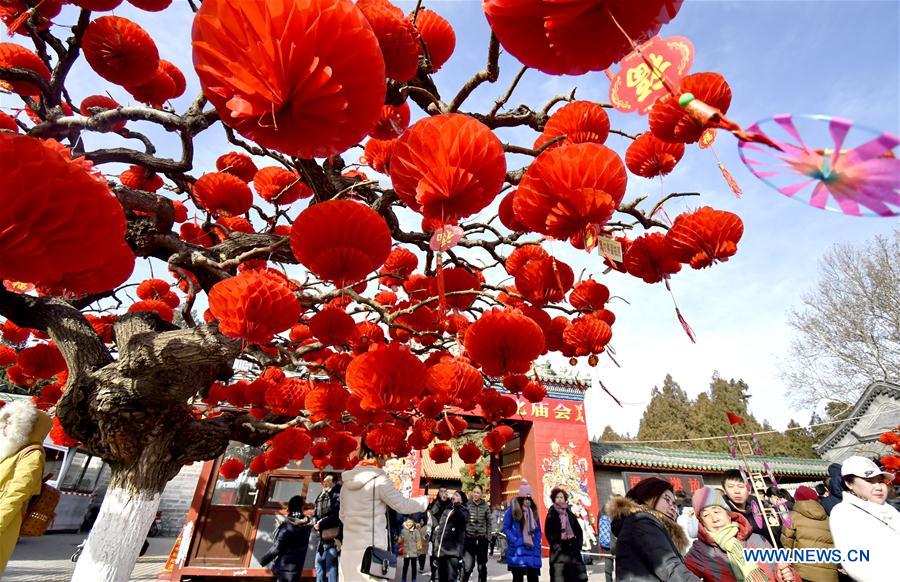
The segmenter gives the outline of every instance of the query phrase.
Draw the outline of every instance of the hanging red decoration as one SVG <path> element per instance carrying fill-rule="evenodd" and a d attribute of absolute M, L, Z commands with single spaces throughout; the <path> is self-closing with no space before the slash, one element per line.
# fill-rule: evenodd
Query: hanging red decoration
<path fill-rule="evenodd" d="M 299 215 L 292 226 L 291 247 L 297 260 L 321 279 L 335 284 L 339 288 L 358 282 L 382 265 L 390 252 L 391 244 L 391 234 L 383 217 L 365 205 L 347 200 L 331 200 L 310 206 Z"/>
<path fill-rule="evenodd" d="M 378 120 L 370 132 L 370 136 L 378 140 L 391 140 L 398 137 L 407 129 L 410 119 L 410 107 L 405 100 L 400 106 L 395 106 L 388 104 L 383 105 Z"/>
<path fill-rule="evenodd" d="M 425 300 L 432 296 L 435 282 L 433 277 L 427 277 L 421 274 L 411 274 L 403 284 L 403 288 L 411 302 L 420 302 Z"/>
<path fill-rule="evenodd" d="M 375 295 L 374 300 L 380 304 L 386 307 L 390 307 L 395 306 L 398 300 L 397 294 L 392 291 L 388 290 L 384 290 L 379 292 Z"/>
<path fill-rule="evenodd" d="M 213 246 L 213 238 L 200 226 L 190 222 L 188 222 L 181 225 L 179 232 L 181 239 L 187 243 L 201 246 L 207 248 Z M 187 288 L 183 290 L 187 293 Z"/>
<path fill-rule="evenodd" d="M 229 152 L 218 157 L 216 161 L 216 167 L 218 171 L 228 173 L 236 176 L 246 183 L 253 181 L 258 169 L 252 158 L 246 154 L 238 152 Z"/>
<path fill-rule="evenodd" d="M 147 300 L 138 301 L 129 306 L 128 311 L 129 313 L 140 312 L 154 312 L 163 320 L 171 323 L 174 317 L 174 311 L 168 304 L 160 300 L 151 299 Z"/>
<path fill-rule="evenodd" d="M 44 78 L 49 84 L 50 78 L 50 71 L 38 55 L 20 44 L 12 43 L 0 43 L 0 68 L 19 68 L 29 70 Z M 26 81 L 0 81 L 0 88 L 17 94 L 23 97 L 39 97 L 41 93 L 37 85 Z"/>
<path fill-rule="evenodd" d="M 340 431 L 333 434 L 328 438 L 328 442 L 332 457 L 339 458 L 345 458 L 357 451 L 359 444 L 357 439 L 350 433 L 346 431 Z"/>
<path fill-rule="evenodd" d="M 569 296 L 569 302 L 572 307 L 580 311 L 592 311 L 603 308 L 610 296 L 610 292 L 606 285 L 597 282 L 592 279 L 589 279 L 576 284 Z"/>
<path fill-rule="evenodd" d="M 106 291 L 122 283 L 131 275 L 134 265 L 134 254 L 125 241 L 125 217 L 123 208 L 102 177 L 83 158 L 71 159 L 70 151 L 54 140 L 46 140 L 0 131 L 0 173 L 4 178 L 4 186 L 0 190 L 0 257 L 0 279 L 27 282 L 44 287 L 46 292 L 84 294 Z"/>
<path fill-rule="evenodd" d="M 434 431 L 436 436 L 443 440 L 449 440 L 457 437 L 464 433 L 468 426 L 468 422 L 460 416 L 449 415 L 437 422 Z"/>
<path fill-rule="evenodd" d="M 114 16 L 103 16 L 92 21 L 84 32 L 81 47 L 87 62 L 96 73 L 107 81 L 124 86 L 136 86 L 150 81 L 159 69 L 159 53 L 154 41 L 146 31 L 134 22 L 125 18 Z"/>
<path fill-rule="evenodd" d="M 612 331 L 609 324 L 598 317 L 586 315 L 573 320 L 563 333 L 563 342 L 573 350 L 575 356 L 581 356 L 602 353 L 612 337 Z"/>
<path fill-rule="evenodd" d="M 590 143 L 603 144 L 608 137 L 610 128 L 609 118 L 603 107 L 599 104 L 586 101 L 574 101 L 567 104 L 554 113 L 547 122 L 542 133 L 534 143 L 534 148 L 538 149 L 548 142 L 562 136 L 566 137 L 547 147 L 551 148 L 580 143 Z"/>
<path fill-rule="evenodd" d="M 421 399 L 417 406 L 419 412 L 427 419 L 432 419 L 438 416 L 442 412 L 444 405 L 432 396 L 428 396 Z M 431 431 L 434 428 L 432 420 Z"/>
<path fill-rule="evenodd" d="M 455 295 L 451 294 L 470 290 L 479 291 L 481 288 L 481 281 L 477 276 L 467 269 L 460 267 L 453 267 L 455 268 L 443 269 L 438 276 L 442 277 L 445 293 L 450 294 L 446 296 L 446 303 L 449 308 L 465 310 L 472 306 L 478 295 L 474 293 L 471 294 L 463 293 Z M 434 294 L 437 294 L 436 289 Z"/>
<path fill-rule="evenodd" d="M 682 157 L 685 151 L 685 145 L 681 143 L 671 143 L 662 141 L 651 132 L 645 132 L 632 142 L 626 151 L 625 162 L 627 168 L 634 174 L 646 178 L 652 178 L 666 175 L 672 171 Z"/>
<path fill-rule="evenodd" d="M 230 458 L 222 462 L 219 469 L 219 473 L 224 480 L 234 480 L 242 474 L 246 468 L 244 462 L 236 458 Z"/>
<path fill-rule="evenodd" d="M 659 232 L 653 232 L 644 234 L 633 240 L 624 257 L 624 265 L 627 272 L 631 275 L 640 279 L 649 284 L 660 282 L 669 275 L 674 274 L 680 271 L 681 265 L 667 236 Z"/>
<path fill-rule="evenodd" d="M 536 306 L 541 306 L 562 301 L 574 283 L 574 272 L 567 264 L 549 256 L 528 261 L 519 271 L 515 278 L 516 287 L 525 298 Z"/>
<path fill-rule="evenodd" d="M 264 404 L 274 414 L 292 417 L 296 417 L 304 407 L 305 398 L 309 390 L 309 383 L 295 378 L 291 378 L 275 382 L 270 382 L 264 394 Z"/>
<path fill-rule="evenodd" d="M 524 373 L 528 371 L 532 363 L 544 349 L 544 334 L 537 324 L 517 310 L 508 308 L 503 310 L 495 309 L 486 312 L 470 326 L 466 334 L 465 347 L 467 352 L 480 366 L 484 373 L 490 376 L 503 376 L 509 373 Z"/>
<path fill-rule="evenodd" d="M 513 394 L 517 394 L 521 393 L 523 388 L 527 385 L 530 380 L 525 374 L 511 374 L 504 377 L 503 382 L 504 388 Z"/>
<path fill-rule="evenodd" d="M 384 58 L 385 74 L 388 78 L 403 82 L 408 81 L 417 75 L 418 64 L 419 42 L 417 32 L 413 24 L 404 18 L 402 11 L 386 0 L 360 0 L 357 4 L 358 9 L 362 12 L 375 33 Z"/>
<path fill-rule="evenodd" d="M 529 402 L 534 403 L 539 403 L 546 397 L 547 391 L 543 384 L 539 381 L 533 380 L 526 384 L 522 391 L 523 398 Z"/>
<path fill-rule="evenodd" d="M 281 451 L 287 456 L 292 459 L 303 459 L 308 453 L 312 444 L 312 438 L 306 430 L 298 427 L 289 427 L 272 438 L 270 442 L 273 448 Z"/>
<path fill-rule="evenodd" d="M 323 344 L 331 346 L 339 346 L 347 343 L 357 335 L 356 323 L 350 315 L 342 309 L 336 308 L 325 308 L 309 320 L 309 327 L 313 335 Z"/>
<path fill-rule="evenodd" d="M 356 330 L 349 342 L 350 346 L 356 354 L 366 353 L 373 345 L 385 343 L 385 335 L 383 329 L 376 323 L 366 321 L 356 324 Z"/>
<path fill-rule="evenodd" d="M 317 382 L 313 390 L 307 393 L 305 399 L 305 406 L 315 420 L 330 420 L 335 421 L 340 420 L 346 407 L 349 394 L 345 388 L 339 383 L 335 382 Z"/>
<path fill-rule="evenodd" d="M 477 444 L 470 442 L 460 447 L 457 452 L 458 455 L 463 462 L 472 465 L 482 458 L 482 450 Z"/>
<path fill-rule="evenodd" d="M 424 364 L 405 347 L 396 342 L 377 346 L 364 354 L 355 357 L 348 367 L 346 375 L 346 383 L 350 391 L 362 398 L 360 405 L 364 410 L 388 410 L 392 411 L 403 410 L 410 406 L 412 400 L 421 393 L 425 386 L 426 372 Z"/>
<path fill-rule="evenodd" d="M 403 327 L 411 328 L 414 332 L 440 332 L 442 324 L 438 312 L 424 305 L 417 305 L 411 312 L 396 315 L 393 320 L 394 325 L 389 331 L 391 337 L 397 341 L 406 342 L 415 337 L 416 341 L 425 345 L 431 345 L 438 339 L 436 334 L 429 334 L 415 335 Z M 401 302 L 395 307 L 395 311 L 401 311 L 411 307 L 410 302 Z"/>
<path fill-rule="evenodd" d="M 696 143 L 709 126 L 693 118 L 686 109 L 679 104 L 679 98 L 683 95 L 689 93 L 696 99 L 718 110 L 724 115 L 728 111 L 732 97 L 730 87 L 722 76 L 713 72 L 693 73 L 683 78 L 680 85 L 680 92 L 677 96 L 665 95 L 654 104 L 649 116 L 649 124 L 651 132 L 662 141 L 676 143 Z"/>
<path fill-rule="evenodd" d="M 381 455 L 388 455 L 400 447 L 406 436 L 406 430 L 391 424 L 381 424 L 368 432 L 365 437 L 365 443 L 374 452 Z"/>
<path fill-rule="evenodd" d="M 506 162 L 501 142 L 488 127 L 468 115 L 456 114 L 443 114 L 419 120 L 397 140 L 391 160 L 390 175 L 396 194 L 408 207 L 426 217 L 448 223 L 471 215 L 481 210 L 491 203 L 500 190 L 506 175 Z"/>
<path fill-rule="evenodd" d="M 505 446 L 507 441 L 502 434 L 495 430 L 492 430 L 487 433 L 482 442 L 486 450 L 487 450 L 491 453 L 500 453 Z"/>
<path fill-rule="evenodd" d="M 605 146 L 592 143 L 581 143 L 551 149 L 540 154 L 526 172 L 519 186 L 514 201 L 514 213 L 530 230 L 560 239 L 568 238 L 592 224 L 603 224 L 607 222 L 624 195 L 627 181 L 625 167 L 617 154 Z"/>
<path fill-rule="evenodd" d="M 59 349 L 54 343 L 41 343 L 21 350 L 18 354 L 17 362 L 23 372 L 36 378 L 47 379 L 67 370 L 67 366 Z"/>
<path fill-rule="evenodd" d="M 360 161 L 380 173 L 385 174 L 389 173 L 390 167 L 390 163 L 396 143 L 396 139 L 383 140 L 371 138 L 365 144 L 363 156 Z"/>
<path fill-rule="evenodd" d="M 17 359 L 17 354 L 15 350 L 10 346 L 4 344 L 0 344 L 0 367 L 6 367 L 11 365 L 15 363 Z"/>
<path fill-rule="evenodd" d="M 155 173 L 140 166 L 132 165 L 118 176 L 122 185 L 132 189 L 150 192 L 155 192 L 164 185 L 162 177 Z"/>
<path fill-rule="evenodd" d="M 253 176 L 254 189 L 264 200 L 277 205 L 288 205 L 299 199 L 311 197 L 313 193 L 310 187 L 304 182 L 298 174 L 276 166 L 259 169 Z"/>
<path fill-rule="evenodd" d="M 260 145 L 300 158 L 326 157 L 341 152 L 360 142 L 377 120 L 386 92 L 385 66 L 378 40 L 360 10 L 349 0 L 270 0 L 263 2 L 235 2 L 231 0 L 207 0 L 195 16 L 192 33 L 193 60 L 203 91 L 218 111 L 223 122 Z"/>
<path fill-rule="evenodd" d="M 380 276 L 379 281 L 382 285 L 395 289 L 403 283 L 418 266 L 418 259 L 415 254 L 403 247 L 396 247 L 391 249 L 389 254 L 385 260 L 383 266 L 379 271 Z"/>
<path fill-rule="evenodd" d="M 500 434 L 508 442 L 514 439 L 516 434 L 513 428 L 508 425 L 500 424 L 493 429 Z"/>
<path fill-rule="evenodd" d="M 681 262 L 690 264 L 692 268 L 697 269 L 708 267 L 715 261 L 726 261 L 736 253 L 738 244 L 743 234 L 743 223 L 739 216 L 733 213 L 708 207 L 702 207 L 697 210 L 679 215 L 666 235 L 666 240 L 671 247 L 675 257 Z"/>
<path fill-rule="evenodd" d="M 541 246 L 534 244 L 529 244 L 517 247 L 512 251 L 506 261 L 505 267 L 508 273 L 514 277 L 519 275 L 526 264 L 533 259 L 542 259 L 550 256 Z"/>
<path fill-rule="evenodd" d="M 48 435 L 53 443 L 59 446 L 67 448 L 75 446 L 79 441 L 76 439 L 69 436 L 65 431 L 60 422 L 58 417 L 53 417 L 52 427 Z"/>
<path fill-rule="evenodd" d="M 449 444 L 445 443 L 437 443 L 429 449 L 429 458 L 437 464 L 442 464 L 447 462 L 451 459 L 453 451 Z"/>
<path fill-rule="evenodd" d="M 681 7 L 682 0 L 580 0 L 565 2 L 541 0 L 484 0 L 483 7 L 489 23 L 504 49 L 525 65 L 551 75 L 579 75 L 587 72 L 604 70 L 625 57 L 633 48 L 654 36 L 662 26 L 673 19 Z"/>
<path fill-rule="evenodd" d="M 504 196 L 501 200 L 498 211 L 500 221 L 505 227 L 514 232 L 526 232 L 530 229 L 516 217 L 514 210 L 514 198 L 517 191 L 512 191 Z"/>
<path fill-rule="evenodd" d="M 213 214 L 230 216 L 243 214 L 247 212 L 252 204 L 252 193 L 248 185 L 235 175 L 222 172 L 212 172 L 203 175 L 195 183 L 193 189 L 194 196 L 198 204 L 203 208 Z"/>
<path fill-rule="evenodd" d="M 20 129 L 14 118 L 6 113 L 0 112 L 0 129 L 9 131 L 15 133 L 19 133 Z"/>
<path fill-rule="evenodd" d="M 446 357 L 438 363 L 428 368 L 427 372 L 426 387 L 428 391 L 439 402 L 443 404 L 459 404 L 461 408 L 466 409 L 474 407 L 475 401 L 483 388 L 484 381 L 478 370 L 460 358 Z"/>
<path fill-rule="evenodd" d="M 91 95 L 82 100 L 78 111 L 83 115 L 89 116 L 120 107 L 118 102 L 106 95 Z M 122 129 L 126 126 L 126 121 L 117 122 L 111 126 L 112 130 L 117 131 Z"/>
<path fill-rule="evenodd" d="M 139 85 L 126 85 L 125 89 L 137 101 L 148 104 L 152 107 L 157 108 L 161 108 L 166 101 L 175 97 L 176 89 L 175 82 L 162 66 L 162 61 L 160 61 L 160 66 L 149 80 Z"/>
<path fill-rule="evenodd" d="M 128 0 L 129 3 L 142 10 L 153 12 L 161 11 L 171 5 L 172 0 Z"/>
<path fill-rule="evenodd" d="M 7 25 L 7 35 L 18 34 L 29 37 L 30 31 L 26 24 L 26 20 L 30 22 L 36 30 L 41 31 L 48 30 L 52 23 L 52 19 L 56 17 L 61 11 L 63 0 L 43 0 L 34 4 L 28 4 L 22 0 L 5 0 L 0 3 L 0 21 Z"/>
<path fill-rule="evenodd" d="M 248 342 L 263 344 L 268 343 L 274 334 L 287 330 L 300 319 L 301 307 L 299 301 L 282 276 L 267 270 L 248 270 L 215 284 L 209 292 L 209 309 L 219 322 L 219 331 L 230 337 L 240 338 Z"/>
<path fill-rule="evenodd" d="M 434 72 L 438 71 L 453 54 L 456 43 L 455 31 L 447 20 L 432 10 L 420 8 L 414 23 L 425 46 Z M 408 18 L 412 19 L 414 14 L 412 12 Z"/>

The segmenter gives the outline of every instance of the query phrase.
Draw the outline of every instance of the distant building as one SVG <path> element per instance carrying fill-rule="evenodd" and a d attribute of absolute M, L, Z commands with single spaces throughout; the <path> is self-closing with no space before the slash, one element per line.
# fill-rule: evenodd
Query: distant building
<path fill-rule="evenodd" d="M 833 431 L 814 447 L 817 453 L 829 462 L 841 463 L 847 458 L 854 455 L 861 455 L 867 457 L 879 457 L 887 454 L 888 448 L 877 441 L 882 433 L 900 425 L 900 385 L 891 382 L 880 381 L 869 384 L 847 417 L 845 421 L 834 426 Z"/>

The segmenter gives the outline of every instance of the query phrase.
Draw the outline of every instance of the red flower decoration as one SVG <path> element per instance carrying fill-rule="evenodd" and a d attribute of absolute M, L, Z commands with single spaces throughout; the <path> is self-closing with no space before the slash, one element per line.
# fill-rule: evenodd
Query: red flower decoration
<path fill-rule="evenodd" d="M 42 77 L 49 83 L 50 79 L 50 71 L 41 59 L 33 52 L 21 45 L 14 43 L 0 43 L 0 68 L 18 68 L 30 70 Z M 41 95 L 39 87 L 27 81 L 0 81 L 1 88 L 24 97 L 37 97 Z"/>
<path fill-rule="evenodd" d="M 562 301 L 574 282 L 574 271 L 566 264 L 550 256 L 530 260 L 520 269 L 515 277 L 516 288 L 529 301 L 535 305 L 539 306 Z"/>
<path fill-rule="evenodd" d="M 447 443 L 437 443 L 429 449 L 429 456 L 434 463 L 441 464 L 448 462 L 452 456 L 453 450 Z"/>
<path fill-rule="evenodd" d="M 565 239 L 584 229 L 588 224 L 605 224 L 624 195 L 627 181 L 625 167 L 617 154 L 605 146 L 592 143 L 585 143 L 553 148 L 542 153 L 528 169 L 519 186 L 513 204 L 515 213 L 519 220 L 533 231 L 560 239 Z"/>
<path fill-rule="evenodd" d="M 482 450 L 477 444 L 469 442 L 460 447 L 457 452 L 462 461 L 467 464 L 473 464 L 482 458 Z"/>
<path fill-rule="evenodd" d="M 346 383 L 350 391 L 362 398 L 360 405 L 364 410 L 380 410 L 399 411 L 409 407 L 413 399 L 421 393 L 425 386 L 426 378 L 426 370 L 424 364 L 406 348 L 396 342 L 377 346 L 369 352 L 355 357 L 348 367 L 346 375 Z"/>
<path fill-rule="evenodd" d="M 82 39 L 82 50 L 88 63 L 97 74 L 108 81 L 125 86 L 136 86 L 151 81 L 159 67 L 159 55 L 157 47 L 148 33 L 134 22 L 125 18 L 114 16 L 103 16 L 92 21 L 88 26 Z"/>
<path fill-rule="evenodd" d="M 554 113 L 547 122 L 542 133 L 535 141 L 534 148 L 538 149 L 548 142 L 560 136 L 567 136 L 561 140 L 548 147 L 552 148 L 579 143 L 589 143 L 604 144 L 609 135 L 610 125 L 609 117 L 602 106 L 596 103 L 585 101 L 574 101 L 566 105 Z"/>
<path fill-rule="evenodd" d="M 563 2 L 540 0 L 484 0 L 483 5 L 489 23 L 504 49 L 525 65 L 553 75 L 575 75 L 606 69 L 623 58 L 632 51 L 631 39 L 639 45 L 657 34 L 662 26 L 674 18 L 681 6 L 681 0 L 579 0 Z M 627 33 L 627 37 L 621 32 L 620 27 Z"/>
<path fill-rule="evenodd" d="M 218 171 L 228 173 L 236 176 L 246 183 L 253 181 L 258 169 L 256 165 L 250 157 L 246 154 L 235 152 L 229 152 L 218 157 L 216 161 L 216 167 Z"/>
<path fill-rule="evenodd" d="M 410 109 L 408 104 L 405 100 L 401 105 L 396 107 L 392 105 L 388 104 L 383 105 L 380 116 L 375 125 L 370 132 L 370 136 L 378 140 L 390 140 L 398 137 L 408 128 L 410 117 Z"/>
<path fill-rule="evenodd" d="M 576 284 L 569 296 L 569 302 L 572 307 L 580 311 L 593 311 L 602 308 L 609 299 L 610 295 L 610 291 L 606 286 L 591 279 L 589 279 Z"/>
<path fill-rule="evenodd" d="M 702 207 L 697 210 L 679 215 L 666 235 L 666 240 L 671 247 L 675 257 L 683 263 L 688 263 L 695 269 L 709 267 L 715 260 L 726 261 L 737 252 L 737 245 L 743 234 L 743 223 L 739 216 L 728 211 L 716 210 L 709 207 Z"/>
<path fill-rule="evenodd" d="M 455 31 L 447 20 L 432 10 L 421 8 L 414 23 L 427 50 L 433 71 L 438 71 L 453 54 L 456 43 Z M 408 18 L 412 19 L 412 13 Z"/>
<path fill-rule="evenodd" d="M 634 240 L 628 248 L 624 257 L 624 265 L 627 272 L 633 276 L 641 279 L 645 282 L 650 284 L 660 282 L 667 276 L 680 271 L 681 265 L 667 236 L 658 232 L 644 234 Z"/>
<path fill-rule="evenodd" d="M 677 143 L 696 143 L 708 126 L 691 117 L 687 110 L 679 104 L 678 100 L 681 94 L 690 93 L 697 99 L 708 105 L 717 109 L 723 114 L 727 113 L 733 96 L 729 87 L 723 76 L 713 72 L 702 72 L 689 75 L 681 80 L 679 96 L 665 95 L 655 103 L 649 114 L 649 124 L 651 132 L 662 141 Z"/>
<path fill-rule="evenodd" d="M 310 206 L 299 215 L 293 224 L 291 236 L 291 247 L 298 261 L 320 278 L 341 287 L 358 282 L 383 264 L 390 252 L 391 242 L 390 232 L 383 218 L 373 210 L 363 204 L 346 200 L 332 200 Z"/>
<path fill-rule="evenodd" d="M 339 346 L 348 343 L 357 333 L 356 323 L 350 315 L 342 309 L 336 308 L 325 308 L 309 320 L 309 328 L 313 335 L 326 345 L 333 346 Z"/>
<path fill-rule="evenodd" d="M 303 182 L 299 175 L 295 173 L 276 166 L 259 169 L 253 177 L 254 188 L 261 197 L 272 204 L 281 205 L 288 205 L 301 198 L 307 198 L 314 194 L 307 184 Z"/>
<path fill-rule="evenodd" d="M 220 464 L 219 472 L 223 479 L 230 480 L 234 480 L 242 474 L 246 468 L 244 462 L 236 458 L 229 458 Z"/>
<path fill-rule="evenodd" d="M 219 331 L 230 337 L 241 338 L 247 342 L 263 344 L 268 343 L 274 334 L 287 330 L 299 319 L 301 308 L 299 301 L 282 276 L 268 271 L 248 270 L 215 284 L 209 292 L 209 309 L 219 322 Z"/>
<path fill-rule="evenodd" d="M 360 0 L 357 4 L 357 8 L 361 11 L 371 26 L 376 36 L 384 58 L 385 74 L 389 78 L 404 82 L 409 80 L 416 76 L 418 65 L 419 43 L 418 34 L 412 23 L 405 19 L 402 12 L 396 6 L 385 0 Z"/>
<path fill-rule="evenodd" d="M 193 192 L 198 204 L 206 210 L 214 214 L 233 215 L 238 215 L 246 213 L 252 204 L 252 193 L 248 185 L 238 177 L 224 172 L 213 172 L 205 174 L 198 179 L 194 185 Z"/>
<path fill-rule="evenodd" d="M 448 223 L 471 215 L 483 209 L 493 201 L 502 186 L 506 172 L 506 162 L 501 142 L 488 127 L 469 116 L 460 114 L 443 114 L 420 120 L 399 137 L 391 157 L 390 174 L 397 196 L 410 208 L 426 217 Z"/>
<path fill-rule="evenodd" d="M 627 148 L 625 160 L 626 167 L 634 174 L 646 178 L 652 178 L 670 173 L 681 159 L 685 151 L 685 145 L 681 143 L 671 143 L 662 141 L 650 132 L 644 132 Z"/>
<path fill-rule="evenodd" d="M 386 85 L 384 59 L 374 32 L 359 9 L 350 0 L 268 0 L 264 2 L 235 2 L 231 0 L 207 0 L 195 16 L 193 30 L 193 61 L 204 93 L 219 112 L 223 122 L 260 145 L 300 158 L 325 157 L 341 152 L 361 141 L 377 120 L 385 97 Z"/>
<path fill-rule="evenodd" d="M 493 309 L 485 313 L 467 329 L 465 341 L 466 351 L 480 366 L 484 373 L 490 376 L 503 376 L 509 373 L 525 373 L 544 348 L 544 334 L 537 324 L 517 310 L 508 308 L 503 310 Z"/>
<path fill-rule="evenodd" d="M 90 164 L 82 159 L 71 159 L 70 152 L 57 142 L 3 132 L 0 136 L 0 173 L 4 178 L 4 185 L 0 190 L 0 257 L 0 279 L 28 282 L 44 287 L 46 292 L 94 293 L 108 290 L 122 283 L 130 276 L 134 266 L 134 254 L 125 242 L 125 216 L 121 205 L 101 176 L 90 170 Z M 62 188 L 67 194 L 59 195 Z"/>

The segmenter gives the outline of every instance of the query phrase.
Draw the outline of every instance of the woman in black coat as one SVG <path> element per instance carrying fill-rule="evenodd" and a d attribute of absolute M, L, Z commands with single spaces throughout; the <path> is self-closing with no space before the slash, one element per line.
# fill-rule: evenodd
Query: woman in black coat
<path fill-rule="evenodd" d="M 460 491 L 455 491 L 451 497 L 452 505 L 450 509 L 444 512 L 434 534 L 437 538 L 434 552 L 438 562 L 438 582 L 458 582 L 465 548 L 465 533 L 468 520 L 467 500 L 465 494 Z"/>
<path fill-rule="evenodd" d="M 553 503 L 548 510 L 544 529 L 546 537 L 550 545 L 550 582 L 587 582 L 588 578 L 585 566 L 582 559 L 581 552 L 583 541 L 583 531 L 576 517 L 568 505 L 568 493 L 560 488 L 553 488 L 550 497 Z"/>
<path fill-rule="evenodd" d="M 272 547 L 260 560 L 260 564 L 265 567 L 271 562 L 271 569 L 277 582 L 299 582 L 301 578 L 309 543 L 312 526 L 310 518 L 303 514 L 304 499 L 299 496 L 293 496 L 288 503 L 288 514 L 284 522 L 279 525 L 274 535 Z"/>

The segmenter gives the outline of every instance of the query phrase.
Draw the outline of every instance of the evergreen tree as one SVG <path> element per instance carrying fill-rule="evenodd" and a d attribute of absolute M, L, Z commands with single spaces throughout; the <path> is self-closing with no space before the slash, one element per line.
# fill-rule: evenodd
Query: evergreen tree
<path fill-rule="evenodd" d="M 607 425 L 604 429 L 601 435 L 598 440 L 601 441 L 613 441 L 628 440 L 632 440 L 627 434 L 623 436 L 613 430 L 611 426 Z"/>
<path fill-rule="evenodd" d="M 651 400 L 644 412 L 637 434 L 638 440 L 673 439 L 689 438 L 691 436 L 689 424 L 690 408 L 690 400 L 685 392 L 671 376 L 667 375 L 661 388 L 655 386 L 651 394 Z"/>

